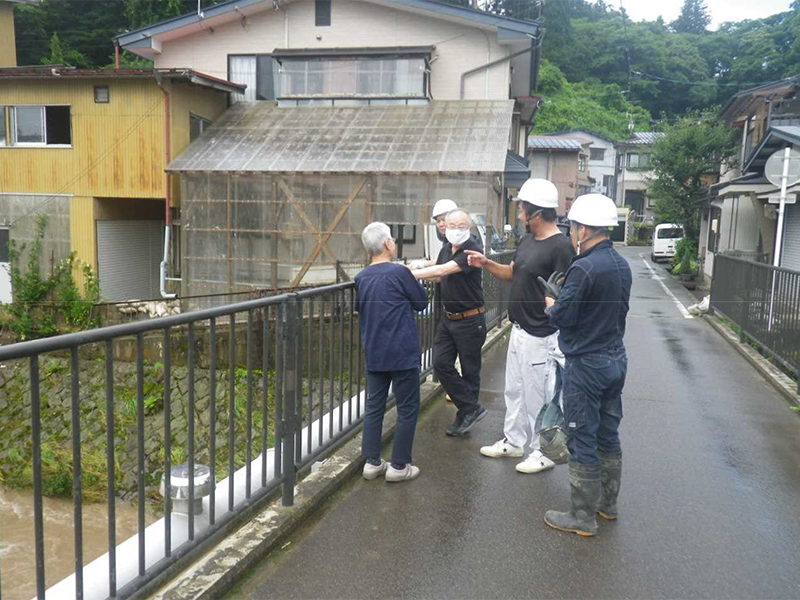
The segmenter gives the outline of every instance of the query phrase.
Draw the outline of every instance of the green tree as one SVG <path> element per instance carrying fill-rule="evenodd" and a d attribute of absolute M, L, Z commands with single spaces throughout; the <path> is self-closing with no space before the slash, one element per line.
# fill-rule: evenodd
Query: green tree
<path fill-rule="evenodd" d="M 707 29 L 711 22 L 711 18 L 706 5 L 705 0 L 685 0 L 679 16 L 671 25 L 674 31 L 681 33 L 686 33 L 699 34 L 706 33 Z"/>
<path fill-rule="evenodd" d="M 66 43 L 61 41 L 57 33 L 53 33 L 50 42 L 50 54 L 40 59 L 41 64 L 46 65 L 58 65 L 69 66 L 79 68 L 85 68 L 89 66 L 87 59 L 78 51 L 70 48 Z"/>
<path fill-rule="evenodd" d="M 584 128 L 616 140 L 626 139 L 628 135 L 628 128 L 631 121 L 637 129 L 649 129 L 651 117 L 647 111 L 628 102 L 620 86 L 604 84 L 594 78 L 578 83 L 570 83 L 559 69 L 549 61 L 543 60 L 540 74 L 540 91 L 543 96 L 543 104 L 536 118 L 534 133 L 541 135 L 576 128 Z"/>
<path fill-rule="evenodd" d="M 651 157 L 652 174 L 650 193 L 656 201 L 655 211 L 661 220 L 682 224 L 689 238 L 697 241 L 699 232 L 700 208 L 709 182 L 719 171 L 722 163 L 731 167 L 737 146 L 737 134 L 735 129 L 729 127 L 712 112 L 689 111 L 675 123 L 666 127 L 664 131 L 666 135 L 654 145 Z"/>

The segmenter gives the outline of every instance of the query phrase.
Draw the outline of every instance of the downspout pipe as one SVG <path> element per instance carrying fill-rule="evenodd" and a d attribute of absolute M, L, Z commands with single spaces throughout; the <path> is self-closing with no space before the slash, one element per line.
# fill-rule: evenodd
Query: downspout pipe
<path fill-rule="evenodd" d="M 116 70 L 120 70 L 120 48 L 119 43 L 115 43 L 114 45 L 115 51 L 115 68 Z"/>
<path fill-rule="evenodd" d="M 529 36 L 538 43 L 496 60 L 490 62 L 462 73 L 460 85 L 460 99 L 464 100 L 465 88 L 465 81 L 467 77 L 474 74 L 491 68 L 497 65 L 510 61 L 515 58 L 532 52 L 538 48 L 541 40 L 541 36 L 536 38 Z"/>
<path fill-rule="evenodd" d="M 165 173 L 166 182 L 165 195 L 165 224 L 164 251 L 162 260 L 160 264 L 160 293 L 162 298 L 169 299 L 177 298 L 177 294 L 171 294 L 167 292 L 166 287 L 170 247 L 171 227 L 171 200 L 172 200 L 170 175 Z M 170 98 L 169 93 L 164 87 L 161 74 L 156 70 L 155 75 L 156 81 L 164 96 L 164 128 L 165 150 L 165 169 L 171 160 L 170 109 Z"/>

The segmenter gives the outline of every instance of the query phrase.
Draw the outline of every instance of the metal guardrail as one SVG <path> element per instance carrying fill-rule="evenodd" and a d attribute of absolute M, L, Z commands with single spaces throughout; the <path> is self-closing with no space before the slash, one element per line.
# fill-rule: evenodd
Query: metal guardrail
<path fill-rule="evenodd" d="M 740 330 L 740 341 L 753 343 L 779 366 L 798 379 L 798 392 L 800 392 L 800 272 L 756 262 L 720 253 L 714 261 L 710 306 L 735 324 Z"/>
<path fill-rule="evenodd" d="M 0 364 L 22 359 L 28 363 L 31 406 L 31 460 L 34 507 L 35 577 L 37 598 L 45 599 L 45 532 L 43 520 L 42 452 L 41 385 L 40 361 L 50 353 L 68 353 L 71 390 L 72 495 L 74 508 L 75 597 L 84 598 L 81 397 L 81 363 L 84 349 L 99 350 L 105 369 L 105 392 L 108 523 L 108 598 L 126 598 L 161 579 L 237 525 L 243 513 L 250 514 L 262 507 L 280 490 L 283 505 L 292 505 L 298 473 L 347 439 L 362 423 L 366 392 L 365 364 L 354 306 L 355 284 L 348 282 L 177 315 L 31 341 L 0 347 Z M 207 514 L 197 528 L 195 476 L 188 478 L 188 517 L 179 537 L 175 533 L 185 518 L 173 519 L 171 477 L 164 477 L 163 556 L 154 561 L 146 549 L 145 530 L 147 499 L 144 441 L 146 371 L 144 355 L 145 342 L 154 336 L 161 344 L 163 371 L 163 473 L 171 473 L 172 438 L 171 398 L 175 335 L 185 341 L 188 415 L 186 450 L 188 473 L 195 473 L 201 427 L 207 435 L 210 489 Z M 137 452 L 137 570 L 133 580 L 118 579 L 115 468 L 115 418 L 120 407 L 116 403 L 114 341 L 123 338 L 136 338 L 135 356 Z M 433 371 L 432 351 L 439 312 L 434 297 L 435 285 L 428 284 L 430 307 L 416 317 L 421 343 L 421 381 Z M 499 324 L 506 313 L 510 286 L 488 275 L 484 277 L 487 330 Z M 241 403 L 234 372 L 246 373 L 244 467 L 233 463 L 236 450 L 237 401 Z M 196 421 L 196 380 L 199 363 L 207 365 L 210 395 L 207 427 Z M 226 407 L 228 425 L 227 434 L 227 485 L 217 472 L 219 403 Z M 218 382 L 228 370 L 226 398 L 218 398 Z M 243 470 L 245 488 L 243 497 L 233 489 Z M 508 265 L 513 252 L 492 255 L 492 259 Z M 254 431 L 260 430 L 260 453 L 253 455 Z M 274 428 L 274 445 L 268 449 L 268 427 Z M 257 399 L 256 378 L 262 386 Z M 227 345 L 227 358 L 218 351 Z M 261 413 L 257 429 L 253 418 Z M 3 591 L 0 571 L 0 598 Z"/>

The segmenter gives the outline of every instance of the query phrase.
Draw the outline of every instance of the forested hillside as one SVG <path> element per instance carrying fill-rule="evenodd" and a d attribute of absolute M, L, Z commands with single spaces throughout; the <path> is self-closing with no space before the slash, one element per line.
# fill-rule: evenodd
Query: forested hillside
<path fill-rule="evenodd" d="M 724 102 L 737 91 L 798 73 L 800 62 L 800 0 L 794 2 L 790 10 L 764 19 L 725 23 L 713 32 L 706 30 L 710 19 L 702 0 L 686 0 L 681 17 L 671 24 L 661 20 L 636 23 L 604 0 L 547 0 L 541 14 L 546 30 L 540 91 L 547 99 L 539 117 L 537 132 L 582 125 L 615 137 L 624 136 L 629 119 L 641 128 L 684 113 L 689 109 L 705 109 Z M 114 51 L 109 38 L 118 33 L 195 10 L 198 4 L 192 0 L 43 0 L 39 5 L 16 5 L 18 58 L 20 64 L 42 64 L 63 63 L 78 67 L 111 66 Z M 532 0 L 480 0 L 480 5 L 493 12 L 517 18 L 538 18 L 540 10 Z M 122 57 L 126 64 L 147 64 L 130 56 Z M 470 0 L 452 0 L 456 4 L 469 5 Z M 203 7 L 214 3 L 210 0 L 203 0 Z"/>

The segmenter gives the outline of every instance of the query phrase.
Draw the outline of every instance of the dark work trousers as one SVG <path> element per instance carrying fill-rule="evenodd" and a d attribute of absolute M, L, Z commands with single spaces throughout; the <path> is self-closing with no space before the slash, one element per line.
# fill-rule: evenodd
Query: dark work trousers
<path fill-rule="evenodd" d="M 438 327 L 433 347 L 433 361 L 435 373 L 458 410 L 458 416 L 462 418 L 479 407 L 478 403 L 482 357 L 481 350 L 487 336 L 485 318 L 482 314 L 455 321 L 451 320 L 444 315 Z M 461 376 L 454 366 L 457 357 L 460 362 Z"/>
<path fill-rule="evenodd" d="M 396 468 L 401 468 L 412 462 L 412 449 L 420 404 L 420 379 L 419 368 L 407 370 L 386 372 L 374 371 L 367 371 L 367 396 L 362 439 L 362 458 L 376 460 L 380 459 L 382 428 L 390 384 L 396 399 L 397 417 L 391 462 Z"/>
<path fill-rule="evenodd" d="M 619 454 L 621 450 L 618 430 L 622 417 L 622 394 L 627 372 L 627 358 L 625 349 L 621 347 L 614 349 L 567 358 L 563 375 L 563 400 L 567 434 L 567 444 L 572 460 L 582 464 L 592 465 L 599 464 L 598 450 L 610 454 Z"/>

